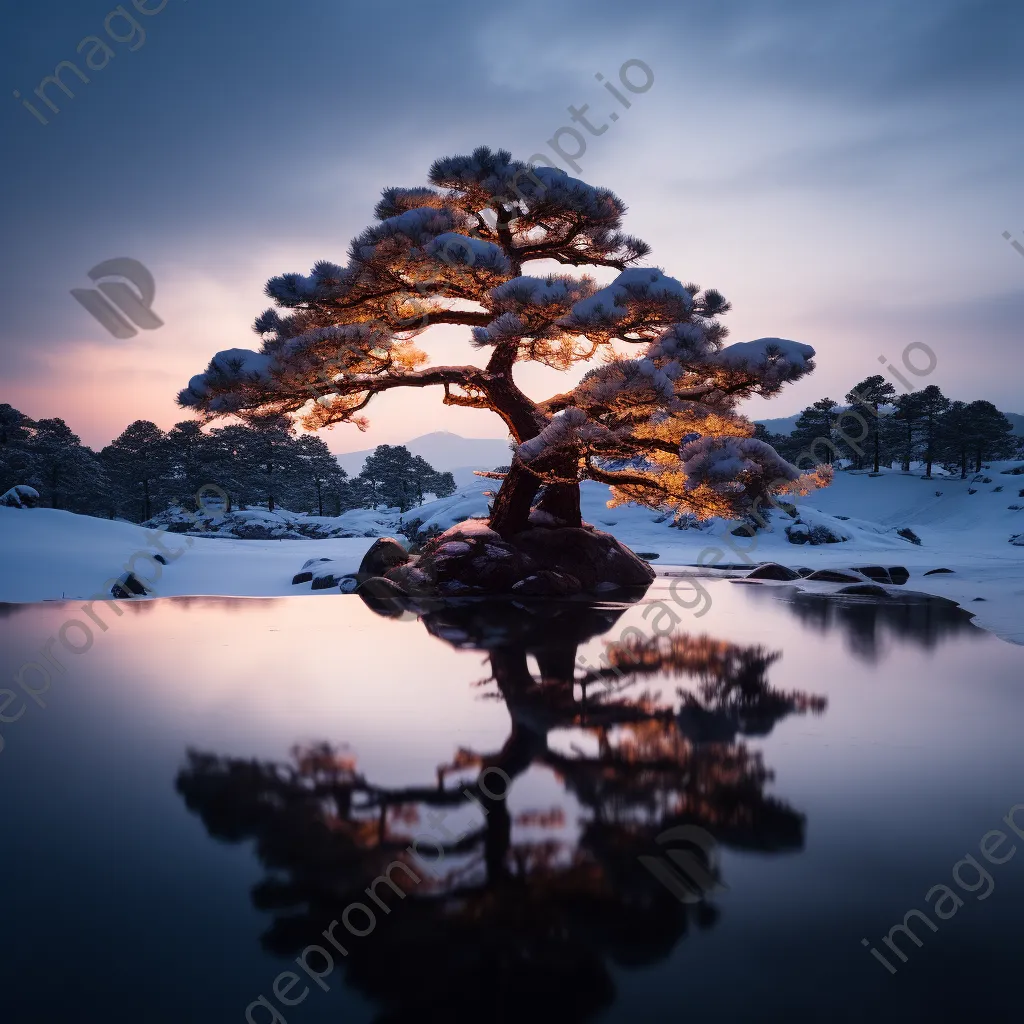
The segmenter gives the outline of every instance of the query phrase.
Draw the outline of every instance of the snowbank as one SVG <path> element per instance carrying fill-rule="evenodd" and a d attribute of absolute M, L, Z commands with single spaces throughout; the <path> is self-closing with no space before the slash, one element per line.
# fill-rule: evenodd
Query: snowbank
<path fill-rule="evenodd" d="M 839 472 L 832 486 L 795 503 L 802 523 L 824 526 L 850 539 L 838 543 L 791 544 L 784 529 L 795 521 L 774 511 L 769 529 L 749 537 L 732 535 L 737 523 L 718 519 L 680 530 L 665 517 L 635 505 L 607 508 L 608 488 L 589 481 L 581 487 L 583 519 L 611 533 L 662 571 L 672 567 L 702 565 L 709 574 L 721 574 L 715 567 L 775 561 L 792 567 L 843 568 L 865 564 L 902 565 L 911 573 L 905 588 L 951 598 L 975 613 L 979 624 L 1010 640 L 1024 644 L 1024 620 L 1019 611 L 1024 593 L 1024 548 L 1009 541 L 1024 530 L 1024 476 L 1007 472 L 1021 463 L 995 463 L 975 479 L 939 478 L 929 480 L 888 470 L 880 474 Z M 330 558 L 334 571 L 355 572 L 372 536 L 399 535 L 418 519 L 419 529 L 444 528 L 485 515 L 496 481 L 479 478 L 474 484 L 405 513 L 356 510 L 337 518 L 292 517 L 308 524 L 344 524 L 346 533 L 324 539 L 240 540 L 222 536 L 187 536 L 47 509 L 0 508 L 0 601 L 15 602 L 87 598 L 99 591 L 105 581 L 132 567 L 142 576 L 157 574 L 152 586 L 158 596 L 198 595 L 277 596 L 305 593 L 336 594 L 337 590 L 313 591 L 309 583 L 292 586 L 291 579 L 310 558 Z M 275 514 L 255 512 L 249 521 L 267 524 Z M 909 528 L 922 540 L 917 546 L 896 531 Z M 158 570 L 152 556 L 163 551 L 169 561 Z M 953 569 L 952 573 L 924 575 L 935 568 Z"/>

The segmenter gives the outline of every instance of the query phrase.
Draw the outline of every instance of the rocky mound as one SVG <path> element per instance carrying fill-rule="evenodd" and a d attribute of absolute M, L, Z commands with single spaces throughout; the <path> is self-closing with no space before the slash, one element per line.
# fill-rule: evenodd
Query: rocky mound
<path fill-rule="evenodd" d="M 546 524 L 541 518 L 522 533 L 506 539 L 490 529 L 485 520 L 468 520 L 427 541 L 420 556 L 411 557 L 391 539 L 379 539 L 367 553 L 357 575 L 360 590 L 387 598 L 481 596 L 552 597 L 644 590 L 656 576 L 651 567 L 611 535 L 586 525 L 577 528 Z"/>

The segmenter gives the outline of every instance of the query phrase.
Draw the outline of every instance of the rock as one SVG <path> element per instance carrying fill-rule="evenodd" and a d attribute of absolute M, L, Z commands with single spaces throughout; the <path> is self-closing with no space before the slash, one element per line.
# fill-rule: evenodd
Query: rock
<path fill-rule="evenodd" d="M 390 581 L 398 586 L 409 595 L 422 594 L 430 594 L 434 589 L 434 580 L 423 570 L 410 562 L 389 569 L 383 578 Z"/>
<path fill-rule="evenodd" d="M 592 589 L 602 582 L 612 582 L 623 588 L 647 587 L 657 575 L 650 566 L 611 535 L 591 528 L 559 528 L 527 530 L 515 536 L 511 542 L 514 548 L 525 553 L 543 568 L 564 572 L 576 578 L 584 590 Z"/>
<path fill-rule="evenodd" d="M 309 559 L 303 563 L 302 570 L 294 576 L 291 581 L 293 585 L 305 582 L 312 580 L 314 574 L 311 567 L 315 567 L 322 563 L 329 562 L 333 559 L 326 557 Z"/>
<path fill-rule="evenodd" d="M 886 597 L 889 596 L 883 587 L 874 583 L 862 583 L 841 588 L 837 593 L 842 595 L 859 596 Z"/>
<path fill-rule="evenodd" d="M 839 583 L 864 583 L 863 578 L 844 571 L 828 569 L 821 569 L 811 573 L 805 578 L 809 581 L 813 581 Z"/>
<path fill-rule="evenodd" d="M 800 578 L 799 573 L 783 565 L 772 562 L 768 562 L 758 566 L 744 578 L 770 580 L 789 581 Z"/>
<path fill-rule="evenodd" d="M 1009 542 L 1016 546 L 1024 546 L 1024 533 L 1020 534 L 1014 535 L 1010 538 Z"/>
<path fill-rule="evenodd" d="M 131 572 L 124 572 L 112 586 L 110 592 L 113 597 L 120 599 L 129 599 L 136 596 L 145 596 L 150 592 L 142 582 Z"/>
<path fill-rule="evenodd" d="M 819 524 L 811 526 L 798 518 L 794 523 L 784 528 L 789 542 L 797 544 L 808 544 L 815 545 L 844 542 L 846 538 L 836 533 L 825 525 Z"/>
<path fill-rule="evenodd" d="M 383 577 L 370 577 L 362 581 L 357 587 L 355 592 L 373 611 L 388 617 L 399 617 L 407 611 L 409 595 L 396 583 Z"/>
<path fill-rule="evenodd" d="M 891 581 L 895 585 L 903 585 L 910 579 L 910 573 L 904 566 L 889 566 L 888 570 Z"/>
<path fill-rule="evenodd" d="M 409 561 L 409 556 L 406 550 L 395 538 L 385 537 L 376 540 L 363 557 L 358 570 L 359 576 L 374 577 L 382 577 L 391 569 L 404 564 Z"/>
<path fill-rule="evenodd" d="M 468 520 L 427 541 L 417 566 L 442 594 L 476 593 L 532 596 L 576 593 L 647 587 L 656 575 L 650 565 L 610 535 L 589 526 L 569 527 L 539 523 L 509 538 L 501 537 L 480 520 Z M 529 587 L 516 586 L 530 579 Z"/>
<path fill-rule="evenodd" d="M 567 596 L 579 593 L 582 589 L 579 579 L 567 573 L 544 569 L 516 583 L 512 588 L 512 593 L 517 596 L 544 596 L 548 597 Z"/>
<path fill-rule="evenodd" d="M 0 496 L 0 506 L 16 508 L 34 508 L 39 504 L 40 494 L 36 489 L 28 485 L 20 484 L 12 487 Z"/>
<path fill-rule="evenodd" d="M 916 545 L 921 545 L 921 540 L 910 528 L 902 528 L 896 531 L 898 535 Z"/>
<path fill-rule="evenodd" d="M 166 558 L 162 554 L 158 553 L 151 556 L 158 562 L 165 565 L 168 564 Z"/>
<path fill-rule="evenodd" d="M 637 557 L 641 558 L 647 561 L 657 560 L 660 556 L 660 554 L 656 552 L 636 552 Z"/>
<path fill-rule="evenodd" d="M 854 567 L 856 571 L 868 577 L 875 582 L 887 584 L 891 583 L 890 575 L 887 569 L 883 567 L 875 565 L 863 566 Z"/>
<path fill-rule="evenodd" d="M 336 576 L 333 571 L 327 570 L 313 576 L 311 590 L 321 590 L 330 589 L 338 586 L 341 577 Z"/>
<path fill-rule="evenodd" d="M 340 592 L 348 594 L 356 592 L 359 582 L 355 574 L 349 574 L 341 578 L 338 585 Z"/>
<path fill-rule="evenodd" d="M 952 573 L 955 571 L 948 568 L 941 567 L 935 569 L 929 570 L 924 573 L 925 576 L 935 574 L 939 574 Z"/>

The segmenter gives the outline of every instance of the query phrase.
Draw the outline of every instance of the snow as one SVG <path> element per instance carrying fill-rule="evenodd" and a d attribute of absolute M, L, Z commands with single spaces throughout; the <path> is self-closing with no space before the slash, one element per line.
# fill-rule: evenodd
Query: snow
<path fill-rule="evenodd" d="M 0 506 L 15 508 L 21 508 L 32 507 L 40 501 L 40 494 L 36 489 L 28 485 L 20 484 L 12 487 L 0 496 Z"/>
<path fill-rule="evenodd" d="M 763 338 L 731 345 L 707 357 L 708 363 L 740 371 L 746 371 L 774 382 L 795 380 L 812 370 L 815 350 L 809 345 L 778 338 Z"/>
<path fill-rule="evenodd" d="M 582 330 L 588 327 L 612 326 L 624 320 L 632 307 L 641 300 L 660 302 L 670 307 L 676 306 L 680 317 L 692 309 L 692 297 L 679 281 L 666 275 L 654 268 L 630 268 L 620 273 L 612 283 L 575 304 L 570 314 L 561 321 L 561 325 L 568 329 Z"/>
<path fill-rule="evenodd" d="M 501 274 L 510 274 L 512 269 L 507 256 L 501 247 L 487 241 L 454 232 L 446 232 L 437 236 L 424 247 L 424 251 L 427 255 L 439 257 L 444 263 L 454 266 L 463 266 L 489 270 Z"/>
<path fill-rule="evenodd" d="M 198 515 L 175 506 L 144 522 L 143 527 L 168 528 L 176 534 L 183 531 L 197 536 L 268 540 L 273 539 L 322 539 L 338 537 L 376 537 L 385 535 L 393 530 L 398 510 L 382 508 L 376 509 L 353 509 L 334 517 L 323 517 L 279 509 L 272 512 L 261 508 L 240 509 L 227 513 L 208 509 Z"/>
<path fill-rule="evenodd" d="M 934 478 L 888 470 L 876 476 L 863 472 L 837 472 L 833 485 L 794 502 L 801 520 L 851 537 L 846 543 L 792 545 L 783 533 L 790 517 L 773 510 L 769 529 L 750 538 L 730 535 L 737 523 L 711 519 L 699 528 L 673 529 L 668 518 L 633 504 L 607 509 L 608 487 L 588 481 L 581 486 L 583 519 L 611 532 L 636 551 L 658 553 L 658 571 L 701 564 L 708 575 L 724 575 L 717 565 L 776 561 L 792 567 L 847 568 L 866 564 L 903 565 L 912 576 L 901 590 L 925 592 L 955 600 L 974 613 L 978 624 L 1013 642 L 1024 643 L 1024 622 L 1019 610 L 1024 593 L 1024 548 L 1009 542 L 1024 531 L 1024 504 L 1018 496 L 1024 477 L 1005 474 L 1019 462 L 994 463 L 979 479 Z M 371 541 L 364 537 L 265 541 L 184 536 L 50 509 L 0 509 L 0 601 L 15 602 L 89 598 L 124 571 L 132 570 L 159 596 L 198 595 L 279 596 L 298 594 L 337 595 L 337 590 L 311 591 L 309 584 L 292 587 L 290 578 L 311 558 L 331 558 L 334 572 L 355 572 Z M 401 533 L 403 523 L 421 519 L 422 527 L 445 529 L 459 521 L 463 532 L 486 539 L 494 536 L 484 519 L 494 481 L 480 479 L 450 496 L 405 512 L 358 510 L 358 517 L 381 535 Z M 901 538 L 895 531 L 909 527 L 922 539 L 919 547 Z M 151 555 L 164 550 L 169 564 L 159 567 Z M 925 571 L 945 567 L 954 572 L 924 576 Z"/>
<path fill-rule="evenodd" d="M 235 596 L 276 596 L 294 593 L 290 581 L 300 565 L 313 554 L 334 559 L 343 572 L 355 572 L 370 542 L 366 538 L 268 541 L 198 538 L 147 529 L 135 524 L 81 516 L 61 510 L 0 508 L 0 602 L 38 602 L 48 600 L 86 600 L 99 593 L 108 595 L 111 581 L 130 570 L 158 596 L 230 595 Z M 162 566 L 151 556 L 161 552 L 168 562 Z"/>

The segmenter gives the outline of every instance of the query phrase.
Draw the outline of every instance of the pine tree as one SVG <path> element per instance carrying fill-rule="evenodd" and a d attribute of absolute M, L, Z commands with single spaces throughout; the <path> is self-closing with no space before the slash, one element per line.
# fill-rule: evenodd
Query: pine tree
<path fill-rule="evenodd" d="M 936 385 L 930 385 L 917 394 L 920 426 L 920 446 L 922 458 L 926 465 L 925 478 L 931 478 L 933 464 L 939 452 L 940 428 L 941 417 L 949 407 L 950 402 Z"/>
<path fill-rule="evenodd" d="M 824 453 L 819 460 L 831 465 L 840 452 L 834 441 L 833 433 L 838 405 L 834 400 L 826 397 L 815 402 L 800 413 L 791 436 L 791 443 L 795 449 L 809 451 L 812 457 L 817 460 L 819 447 L 823 447 Z"/>
<path fill-rule="evenodd" d="M 920 396 L 921 392 L 910 392 L 898 396 L 896 400 L 896 408 L 893 418 L 902 425 L 903 431 L 899 446 L 901 454 L 901 463 L 903 472 L 909 472 L 911 462 L 915 456 L 915 444 L 917 427 L 922 414 Z"/>
<path fill-rule="evenodd" d="M 969 430 L 975 462 L 974 471 L 980 472 L 984 460 L 1013 457 L 1019 448 L 1020 440 L 1013 432 L 1012 424 L 991 402 L 979 400 L 970 403 L 965 409 L 969 418 Z"/>
<path fill-rule="evenodd" d="M 127 508 L 134 511 L 136 520 L 148 521 L 156 511 L 154 504 L 165 497 L 164 486 L 168 481 L 171 467 L 170 454 L 164 432 L 152 422 L 140 419 L 133 422 L 113 441 L 101 451 L 100 456 L 109 476 L 114 493 L 114 500 L 120 510 Z"/>
<path fill-rule="evenodd" d="M 727 331 L 718 319 L 731 308 L 719 291 L 683 284 L 654 268 L 638 266 L 650 247 L 620 230 L 625 206 L 611 191 L 586 184 L 550 167 L 534 167 L 482 146 L 471 155 L 440 159 L 430 169 L 431 188 L 386 188 L 376 210 L 378 221 L 353 240 L 345 266 L 319 261 L 309 276 L 293 273 L 270 279 L 266 290 L 278 305 L 255 320 L 261 350 L 223 350 L 179 395 L 179 403 L 208 417 L 289 415 L 311 430 L 345 421 L 366 427 L 363 411 L 375 396 L 396 388 L 438 386 L 446 404 L 489 410 L 500 416 L 519 447 L 492 505 L 491 527 L 506 536 L 525 529 L 538 490 L 545 484 L 540 507 L 568 525 L 580 525 L 579 481 L 588 478 L 612 485 L 613 503 L 631 501 L 681 514 L 740 516 L 774 493 L 817 486 L 828 474 L 803 474 L 753 435 L 753 426 L 735 410 L 742 398 L 769 397 L 813 370 L 813 348 L 772 337 L 723 347 Z M 607 360 L 567 392 L 535 402 L 517 386 L 512 371 L 519 362 L 532 361 L 563 370 L 599 355 Z M 470 327 L 473 345 L 487 356 L 485 365 L 428 366 L 414 339 L 438 324 Z M 591 276 L 525 276 L 523 267 L 538 261 L 614 269 L 619 275 L 603 288 Z M 627 461 L 629 469 L 608 469 L 610 463 Z M 639 351 L 626 356 L 616 345 Z"/>
<path fill-rule="evenodd" d="M 405 446 L 380 445 L 365 460 L 361 475 L 371 482 L 376 500 L 381 501 L 390 507 L 397 507 L 403 512 L 411 508 L 417 495 L 422 502 L 422 483 L 428 481 L 434 472 L 424 460 L 420 460 L 425 469 L 418 474 L 415 459 Z"/>
<path fill-rule="evenodd" d="M 203 431 L 200 424 L 192 419 L 176 423 L 166 436 L 169 472 L 168 491 L 173 500 L 190 508 L 194 504 L 195 496 L 205 484 L 218 484 L 217 456 L 215 439 Z"/>
<path fill-rule="evenodd" d="M 244 448 L 243 458 L 250 472 L 250 486 L 254 487 L 259 495 L 259 503 L 265 502 L 269 511 L 273 512 L 279 504 L 287 505 L 296 488 L 301 487 L 302 469 L 297 452 L 298 441 L 292 434 L 286 422 L 280 419 L 274 419 L 249 429 Z"/>
<path fill-rule="evenodd" d="M 941 417 L 939 426 L 938 449 L 943 466 L 951 472 L 958 467 L 962 480 L 967 477 L 969 459 L 972 449 L 971 418 L 967 404 L 961 401 L 953 401 Z"/>
<path fill-rule="evenodd" d="M 32 475 L 27 482 L 38 489 L 43 499 L 51 508 L 64 508 L 73 511 L 97 513 L 108 486 L 104 469 L 94 452 L 82 445 L 80 439 L 61 418 L 44 418 L 35 423 L 25 447 L 31 457 Z"/>
<path fill-rule="evenodd" d="M 865 379 L 846 395 L 846 399 L 855 410 L 859 407 L 867 413 L 865 417 L 869 431 L 867 439 L 873 454 L 873 471 L 877 474 L 880 470 L 880 464 L 882 433 L 881 424 L 881 406 L 892 404 L 896 397 L 895 387 L 881 375 L 873 375 Z"/>
<path fill-rule="evenodd" d="M 29 446 L 34 422 L 18 410 L 3 402 L 0 406 L 0 494 L 6 491 L 14 485 L 27 483 L 33 471 L 33 461 Z"/>
<path fill-rule="evenodd" d="M 457 489 L 454 477 L 452 473 L 448 471 L 442 472 L 435 472 L 429 488 L 437 498 L 447 497 L 453 494 Z"/>
<path fill-rule="evenodd" d="M 334 487 L 345 479 L 347 475 L 321 438 L 311 435 L 305 435 L 298 439 L 296 456 L 301 468 L 300 471 L 305 481 L 313 488 L 315 495 L 315 506 L 319 516 L 324 516 L 324 500 Z"/>

